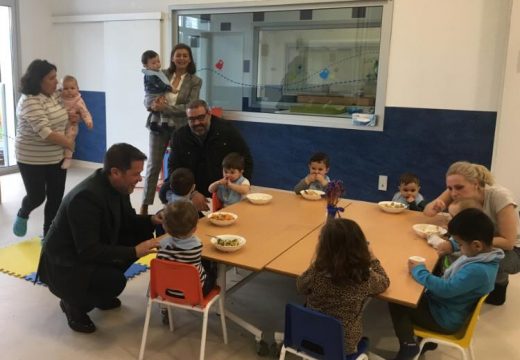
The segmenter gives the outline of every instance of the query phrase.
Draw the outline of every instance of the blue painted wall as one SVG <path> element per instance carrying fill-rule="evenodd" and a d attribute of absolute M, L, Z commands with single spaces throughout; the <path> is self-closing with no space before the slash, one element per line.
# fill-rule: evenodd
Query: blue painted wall
<path fill-rule="evenodd" d="M 88 130 L 84 123 L 81 121 L 76 143 L 75 152 L 73 156 L 75 159 L 93 162 L 103 162 L 103 158 L 106 150 L 106 109 L 105 92 L 81 91 L 82 96 L 92 116 L 94 124 L 94 128 L 92 130 Z"/>
<path fill-rule="evenodd" d="M 389 200 L 397 189 L 399 176 L 404 171 L 414 172 L 420 177 L 422 185 L 421 191 L 428 201 L 445 189 L 444 177 L 448 166 L 455 161 L 466 160 L 490 166 L 492 155 L 496 117 L 496 112 L 461 111 L 388 107 L 385 111 L 384 131 L 380 132 L 242 122 L 235 122 L 251 147 L 255 164 L 252 184 L 287 189 L 291 189 L 300 179 L 306 175 L 308 158 L 316 151 L 323 151 L 329 154 L 331 161 L 330 178 L 343 180 L 346 188 L 346 197 L 362 200 L 373 201 Z M 388 190 L 385 192 L 377 190 L 378 174 L 388 175 Z"/>
<path fill-rule="evenodd" d="M 445 110 L 389 107 L 385 110 L 384 132 L 380 132 L 245 122 L 233 122 L 240 130 L 250 146 L 254 161 L 254 171 L 252 184 L 286 189 L 291 189 L 307 173 L 307 161 L 313 152 L 322 151 L 328 153 L 331 159 L 330 178 L 343 180 L 346 188 L 346 197 L 369 201 L 389 200 L 397 189 L 399 174 L 408 171 L 416 173 L 421 178 L 421 191 L 428 201 L 445 189 L 444 175 L 449 165 L 455 161 L 464 160 L 480 163 L 489 167 L 491 163 L 497 112 Z M 94 129 L 90 132 L 82 124 L 77 140 L 75 158 L 87 161 L 102 162 L 106 147 L 106 126 L 105 95 L 101 92 L 89 92 L 83 91 L 82 95 L 94 119 Z M 388 190 L 384 192 L 377 190 L 379 174 L 388 176 Z"/>

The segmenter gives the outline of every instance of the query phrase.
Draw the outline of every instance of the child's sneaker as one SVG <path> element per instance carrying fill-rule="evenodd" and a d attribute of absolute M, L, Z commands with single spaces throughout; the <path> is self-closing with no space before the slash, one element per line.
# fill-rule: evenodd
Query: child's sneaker
<path fill-rule="evenodd" d="M 161 308 L 161 312 L 162 322 L 164 325 L 169 325 L 169 321 L 168 310 L 167 308 Z"/>
<path fill-rule="evenodd" d="M 13 232 L 16 236 L 21 237 L 26 235 L 28 218 L 23 218 L 19 216 L 17 216 L 13 226 Z"/>

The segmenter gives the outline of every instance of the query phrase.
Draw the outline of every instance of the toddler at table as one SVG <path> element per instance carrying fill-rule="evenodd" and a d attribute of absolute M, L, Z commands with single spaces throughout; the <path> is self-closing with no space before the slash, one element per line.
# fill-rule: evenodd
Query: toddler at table
<path fill-rule="evenodd" d="M 318 152 L 313 154 L 309 160 L 308 163 L 309 174 L 304 178 L 299 181 L 294 188 L 294 192 L 299 195 L 302 190 L 316 190 L 325 191 L 330 180 L 327 174 L 329 172 L 330 164 L 328 155 L 322 152 Z"/>
<path fill-rule="evenodd" d="M 456 215 L 448 225 L 448 230 L 460 247 L 462 254 L 444 273 L 441 277 L 431 274 L 423 264 L 409 260 L 408 265 L 412 277 L 419 283 L 424 286 L 426 290 L 416 309 L 397 304 L 389 303 L 389 308 L 395 333 L 399 340 L 400 348 L 398 353 L 394 360 L 412 360 L 419 352 L 419 346 L 414 336 L 413 324 L 437 332 L 448 334 L 454 333 L 464 326 L 479 299 L 493 290 L 500 260 L 504 257 L 503 250 L 491 247 L 494 235 L 494 226 L 490 218 L 479 209 L 465 209 Z M 428 344 L 427 351 L 436 348 L 435 344 Z"/>
<path fill-rule="evenodd" d="M 199 273 L 203 294 L 205 296 L 214 288 L 216 280 L 216 270 L 214 264 L 201 258 L 203 244 L 195 234 L 199 217 L 197 210 L 191 202 L 181 200 L 166 205 L 163 214 L 163 226 L 168 235 L 160 241 L 157 258 L 191 264 L 195 266 Z M 163 322 L 167 324 L 167 312 L 163 311 Z"/>
<path fill-rule="evenodd" d="M 298 292 L 306 296 L 306 306 L 334 317 L 342 322 L 345 336 L 344 343 L 344 348 L 347 354 L 353 359 L 357 357 L 358 348 L 366 347 L 360 342 L 366 342 L 367 338 L 362 338 L 362 317 L 363 309 L 369 297 L 385 291 L 389 285 L 389 279 L 379 261 L 372 252 L 363 232 L 357 223 L 349 219 L 338 218 L 327 221 L 320 233 L 314 261 L 306 271 L 297 278 L 296 284 Z"/>
<path fill-rule="evenodd" d="M 423 196 L 419 193 L 420 187 L 420 181 L 417 175 L 410 173 L 405 173 L 400 176 L 399 183 L 399 191 L 394 194 L 392 201 L 398 202 L 403 204 L 407 206 L 409 210 L 418 211 L 423 211 L 426 204 Z"/>
<path fill-rule="evenodd" d="M 93 128 L 93 119 L 80 94 L 77 79 L 70 75 L 68 75 L 63 78 L 61 96 L 64 106 L 69 114 L 69 119 L 71 118 L 70 114 L 78 114 L 80 119 L 82 119 L 89 130 Z M 69 120 L 65 130 L 65 136 L 70 139 L 75 140 L 79 130 L 78 122 Z M 67 169 L 71 166 L 73 151 L 65 148 L 64 153 L 64 159 L 61 168 L 63 169 Z"/>
<path fill-rule="evenodd" d="M 224 207 L 234 204 L 242 200 L 243 196 L 249 192 L 250 188 L 250 183 L 248 179 L 243 176 L 244 168 L 244 157 L 236 152 L 234 153 L 230 153 L 224 157 L 222 162 L 223 178 L 214 182 L 209 186 L 208 190 L 211 194 L 216 193 L 218 198 Z"/>

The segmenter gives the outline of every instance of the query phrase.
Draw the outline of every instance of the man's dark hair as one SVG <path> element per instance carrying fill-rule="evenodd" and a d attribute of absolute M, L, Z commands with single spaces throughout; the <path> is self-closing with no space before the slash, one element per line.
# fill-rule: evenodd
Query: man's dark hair
<path fill-rule="evenodd" d="M 309 160 L 308 164 L 310 165 L 313 162 L 323 162 L 328 169 L 330 167 L 329 156 L 326 154 L 322 152 L 318 152 L 314 154 L 313 154 Z"/>
<path fill-rule="evenodd" d="M 400 186 L 401 184 L 405 185 L 407 184 L 414 183 L 418 185 L 419 186 L 420 185 L 420 181 L 418 176 L 412 173 L 406 172 L 408 173 L 403 173 L 400 177 L 399 182 Z"/>
<path fill-rule="evenodd" d="M 191 100 L 186 106 L 186 109 L 195 109 L 201 107 L 205 108 L 206 112 L 208 113 L 210 110 L 210 108 L 206 101 L 205 101 L 201 99 Z"/>
<path fill-rule="evenodd" d="M 152 50 L 148 50 L 142 53 L 141 59 L 142 65 L 146 66 L 149 60 L 159 56 L 160 55 L 156 52 Z"/>
<path fill-rule="evenodd" d="M 222 167 L 223 169 L 227 169 L 244 170 L 244 158 L 241 154 L 234 152 L 232 152 L 225 156 L 222 162 Z"/>
<path fill-rule="evenodd" d="M 171 173 L 169 180 L 171 190 L 177 195 L 181 196 L 185 196 L 189 194 L 192 188 L 195 183 L 195 179 L 193 173 L 190 169 L 186 168 L 177 168 Z"/>
<path fill-rule="evenodd" d="M 20 93 L 27 95 L 38 95 L 41 91 L 41 83 L 44 77 L 49 74 L 52 70 L 56 71 L 57 67 L 46 60 L 36 59 L 31 62 L 21 80 Z"/>
<path fill-rule="evenodd" d="M 463 242 L 470 243 L 475 240 L 481 241 L 486 245 L 491 247 L 494 235 L 494 225 L 492 221 L 484 212 L 479 209 L 473 208 L 469 208 L 461 211 L 448 223 L 448 230 L 451 235 L 459 237 Z"/>
<path fill-rule="evenodd" d="M 105 173 L 109 174 L 112 168 L 116 168 L 122 171 L 126 171 L 131 168 L 133 161 L 143 161 L 147 159 L 146 155 L 139 150 L 135 147 L 129 144 L 125 143 L 118 143 L 113 145 L 109 148 L 105 154 L 104 159 L 104 164 L 103 169 Z"/>

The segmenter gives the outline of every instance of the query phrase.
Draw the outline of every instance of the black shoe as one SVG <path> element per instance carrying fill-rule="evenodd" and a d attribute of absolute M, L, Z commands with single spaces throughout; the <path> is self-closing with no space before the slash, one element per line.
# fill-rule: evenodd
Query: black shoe
<path fill-rule="evenodd" d="M 109 310 L 117 308 L 121 306 L 121 302 L 118 298 L 114 298 L 110 300 L 100 304 L 96 305 L 97 308 L 101 310 Z"/>
<path fill-rule="evenodd" d="M 422 355 L 428 351 L 432 351 L 437 349 L 438 345 L 437 343 L 430 342 L 426 342 L 428 343 L 425 343 L 421 351 L 421 355 Z"/>
<path fill-rule="evenodd" d="M 419 352 L 419 347 L 417 343 L 413 342 L 414 343 L 408 343 L 404 342 L 400 344 L 400 348 L 398 353 L 394 360 L 412 360 L 416 357 Z"/>
<path fill-rule="evenodd" d="M 485 303 L 498 306 L 504 304 L 506 299 L 506 294 L 508 283 L 504 284 L 500 284 L 496 283 L 495 286 L 494 290 L 490 293 L 489 294 L 485 301 Z"/>
<path fill-rule="evenodd" d="M 62 300 L 60 300 L 60 306 L 62 310 L 65 314 L 67 318 L 68 324 L 71 329 L 78 332 L 87 333 L 93 333 L 96 329 L 95 324 L 91 320 L 87 314 L 73 307 L 66 303 Z"/>

